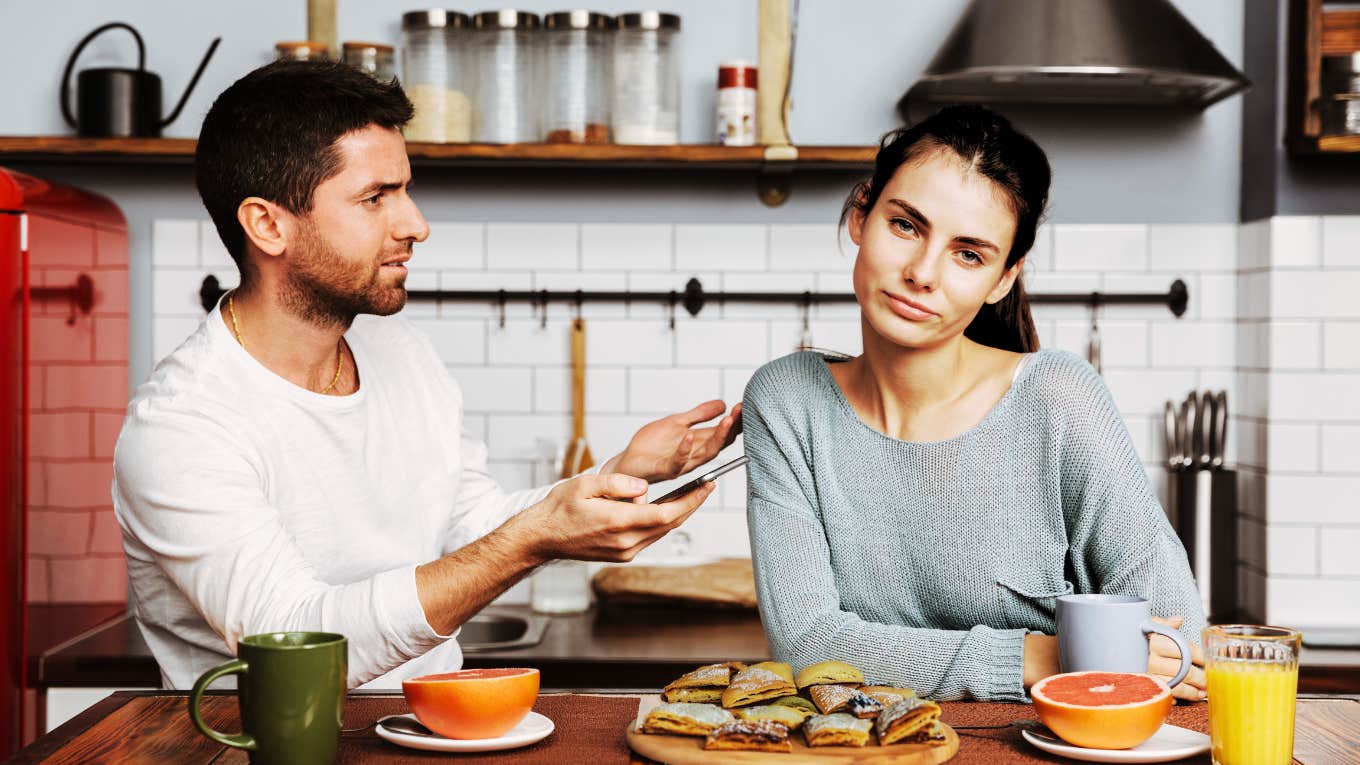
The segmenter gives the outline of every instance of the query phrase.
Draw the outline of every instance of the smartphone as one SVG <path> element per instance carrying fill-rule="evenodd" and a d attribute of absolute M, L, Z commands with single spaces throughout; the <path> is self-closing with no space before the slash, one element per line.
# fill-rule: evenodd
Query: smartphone
<path fill-rule="evenodd" d="M 704 483 L 713 482 L 719 477 L 746 464 L 750 459 L 746 456 L 743 456 L 705 473 L 658 498 L 648 501 L 652 504 L 658 504 L 674 500 L 698 488 Z"/>

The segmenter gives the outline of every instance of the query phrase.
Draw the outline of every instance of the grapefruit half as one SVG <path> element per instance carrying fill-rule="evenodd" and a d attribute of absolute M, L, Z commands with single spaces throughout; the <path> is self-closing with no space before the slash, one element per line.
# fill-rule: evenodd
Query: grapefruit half
<path fill-rule="evenodd" d="M 448 673 L 421 676 L 403 681 L 403 693 L 415 716 L 431 730 L 447 738 L 460 739 L 483 739 L 501 736 L 516 726 L 530 711 L 538 695 L 540 679 L 539 670 L 531 668 L 491 668 L 462 670 Z"/>
<path fill-rule="evenodd" d="M 1077 746 L 1100 749 L 1127 749 L 1146 741 L 1159 729 L 1173 705 L 1171 691 L 1164 681 L 1148 674 L 1086 671 L 1053 675 L 1038 682 L 1031 689 L 1033 704 L 1042 722 L 1064 740 Z"/>

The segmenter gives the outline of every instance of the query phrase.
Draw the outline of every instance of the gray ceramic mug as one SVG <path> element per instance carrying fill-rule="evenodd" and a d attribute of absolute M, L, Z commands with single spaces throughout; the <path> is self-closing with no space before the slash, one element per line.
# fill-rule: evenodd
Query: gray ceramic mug
<path fill-rule="evenodd" d="M 1169 684 L 1172 688 L 1183 680 L 1192 667 L 1192 654 L 1188 642 L 1177 630 L 1151 621 L 1149 601 L 1141 597 L 1109 594 L 1073 594 L 1057 597 L 1057 627 L 1062 672 L 1098 671 L 1146 673 L 1148 668 L 1150 632 L 1163 635 L 1175 642 L 1181 657 L 1180 669 Z"/>

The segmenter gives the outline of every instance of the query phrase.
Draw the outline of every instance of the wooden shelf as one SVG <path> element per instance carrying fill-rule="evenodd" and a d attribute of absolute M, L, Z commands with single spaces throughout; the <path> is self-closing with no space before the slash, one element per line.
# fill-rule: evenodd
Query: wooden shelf
<path fill-rule="evenodd" d="M 772 168 L 801 170 L 856 171 L 871 168 L 877 146 L 798 146 L 796 159 L 765 159 L 765 147 L 735 147 L 701 144 L 657 146 L 549 144 L 449 144 L 409 143 L 408 154 L 417 167 L 466 166 L 569 168 L 756 169 Z M 0 163 L 20 161 L 93 164 L 191 164 L 196 140 L 179 138 L 91 138 L 46 136 L 42 137 L 0 137 Z"/>
<path fill-rule="evenodd" d="M 1290 155 L 1297 158 L 1348 155 L 1360 155 L 1360 135 L 1322 135 L 1320 108 L 1323 96 L 1321 92 L 1321 71 L 1322 57 L 1330 55 L 1346 55 L 1360 49 L 1360 11 L 1325 8 L 1323 0 L 1288 0 L 1288 41 L 1286 73 L 1285 142 Z"/>
<path fill-rule="evenodd" d="M 1292 155 L 1298 157 L 1344 155 L 1348 154 L 1360 155 L 1360 135 L 1337 135 L 1333 136 L 1323 136 L 1315 138 L 1300 138 L 1290 142 L 1290 150 Z"/>

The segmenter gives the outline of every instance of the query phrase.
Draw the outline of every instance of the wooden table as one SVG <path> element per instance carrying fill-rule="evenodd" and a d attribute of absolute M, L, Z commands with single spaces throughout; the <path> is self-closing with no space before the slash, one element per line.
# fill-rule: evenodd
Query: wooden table
<path fill-rule="evenodd" d="M 221 746 L 200 735 L 188 721 L 186 692 L 119 692 L 19 752 L 9 763 L 167 762 L 198 765 L 248 762 L 245 753 Z M 621 695 L 562 694 L 541 696 L 538 708 L 556 719 L 558 730 L 539 745 L 490 756 L 457 755 L 459 765 L 488 762 L 523 763 L 581 761 L 581 752 L 589 751 L 591 765 L 650 765 L 628 752 L 623 733 L 637 708 L 639 696 Z M 1360 696 L 1303 697 L 1298 704 L 1295 762 L 1305 765 L 1353 764 L 1360 761 Z M 1034 715 L 1029 705 L 945 703 L 944 719 L 959 727 L 965 741 L 952 763 L 1057 762 L 1023 743 L 1015 729 L 964 731 L 965 723 L 1005 722 Z M 346 701 L 345 727 L 337 763 L 455 762 L 454 755 L 415 752 L 386 743 L 373 734 L 371 722 L 383 714 L 407 711 L 399 693 L 353 693 Z M 222 731 L 240 730 L 234 695 L 218 693 L 206 696 L 205 720 Z M 1208 712 L 1202 704 L 1174 708 L 1171 719 L 1178 724 L 1203 729 Z M 1208 755 L 1182 762 L 1209 763 Z"/>

